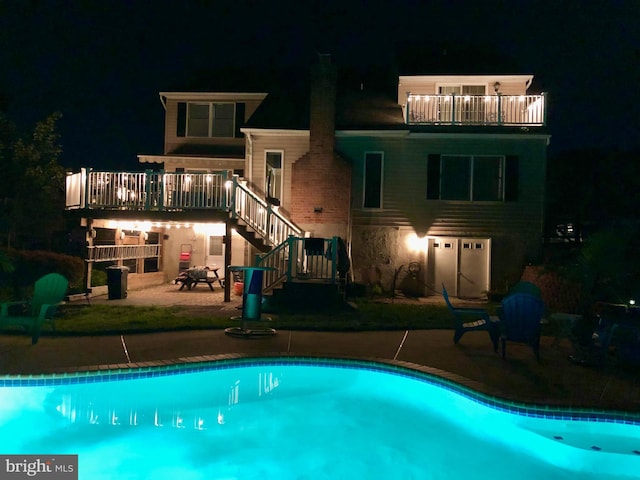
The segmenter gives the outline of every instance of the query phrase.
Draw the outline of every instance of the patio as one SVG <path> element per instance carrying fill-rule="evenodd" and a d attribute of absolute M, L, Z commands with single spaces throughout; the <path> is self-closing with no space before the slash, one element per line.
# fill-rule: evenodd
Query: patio
<path fill-rule="evenodd" d="M 543 337 L 540 350 L 541 361 L 537 362 L 529 346 L 516 344 L 510 345 L 506 361 L 494 352 L 486 332 L 467 332 L 457 346 L 452 341 L 453 330 L 413 330 L 353 332 L 320 332 L 280 330 L 272 337 L 248 340 L 229 337 L 220 330 L 205 330 L 116 336 L 66 337 L 43 336 L 34 347 L 27 336 L 0 335 L 0 374 L 32 374 L 83 369 L 129 368 L 142 364 L 212 360 L 234 356 L 326 356 L 369 359 L 400 364 L 447 377 L 484 393 L 519 402 L 640 412 L 640 378 L 636 371 L 625 370 L 612 365 L 598 368 L 576 365 L 567 358 L 574 351 L 567 340 L 557 341 L 552 337 Z M 223 290 L 217 287 L 213 293 L 203 284 L 189 290 L 179 291 L 179 285 L 170 284 L 141 290 L 130 291 L 126 299 L 108 300 L 107 295 L 93 296 L 91 304 L 136 305 L 180 305 L 202 310 L 213 308 L 237 317 L 241 298 L 233 295 L 231 302 L 223 303 Z M 436 297 L 418 300 L 426 302 L 443 301 Z M 236 321 L 230 319 L 229 326 L 235 326 Z"/>

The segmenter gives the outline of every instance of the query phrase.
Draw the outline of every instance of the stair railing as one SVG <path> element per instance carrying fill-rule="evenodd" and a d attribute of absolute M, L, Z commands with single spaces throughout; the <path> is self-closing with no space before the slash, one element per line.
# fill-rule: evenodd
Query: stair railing
<path fill-rule="evenodd" d="M 304 232 L 280 213 L 278 207 L 270 204 L 262 199 L 247 187 L 246 182 L 240 180 L 235 174 L 232 178 L 232 187 L 230 193 L 230 200 L 231 218 L 240 220 L 264 239 L 265 243 L 270 246 L 279 245 L 287 240 L 290 235 L 302 236 Z"/>
<path fill-rule="evenodd" d="M 328 238 L 306 238 L 296 237 L 292 235 L 285 241 L 268 252 L 261 255 L 256 255 L 255 264 L 261 267 L 271 267 L 264 274 L 263 291 L 267 292 L 283 282 L 295 280 L 320 281 L 333 284 L 338 284 L 339 276 L 337 271 L 338 259 L 338 237 Z"/>

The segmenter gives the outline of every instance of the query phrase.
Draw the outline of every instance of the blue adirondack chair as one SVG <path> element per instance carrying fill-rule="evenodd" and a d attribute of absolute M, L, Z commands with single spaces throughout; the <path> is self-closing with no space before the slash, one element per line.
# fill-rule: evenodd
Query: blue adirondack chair
<path fill-rule="evenodd" d="M 506 342 L 509 341 L 528 344 L 532 347 L 537 359 L 539 360 L 539 347 L 541 332 L 541 322 L 544 312 L 544 304 L 540 297 L 529 293 L 515 293 L 506 297 L 502 302 L 502 307 L 499 311 L 500 323 L 500 338 L 502 346 L 502 354 L 503 360 L 506 356 Z"/>
<path fill-rule="evenodd" d="M 43 276 L 35 282 L 33 295 L 30 301 L 7 302 L 0 305 L 0 327 L 15 325 L 24 327 L 31 335 L 33 345 L 38 342 L 42 326 L 46 321 L 50 322 L 55 332 L 54 316 L 58 305 L 64 300 L 68 287 L 68 281 L 63 275 L 52 273 Z"/>
<path fill-rule="evenodd" d="M 507 295 L 510 295 L 518 293 L 528 293 L 541 298 L 541 292 L 539 287 L 531 282 L 525 281 L 520 281 L 514 285 L 509 291 Z"/>
<path fill-rule="evenodd" d="M 498 349 L 499 329 L 498 322 L 491 318 L 487 311 L 480 308 L 454 307 L 451 303 L 446 289 L 444 284 L 442 284 L 442 293 L 446 303 L 454 318 L 454 328 L 455 330 L 453 339 L 456 345 L 465 332 L 483 330 L 488 332 L 495 351 Z"/>

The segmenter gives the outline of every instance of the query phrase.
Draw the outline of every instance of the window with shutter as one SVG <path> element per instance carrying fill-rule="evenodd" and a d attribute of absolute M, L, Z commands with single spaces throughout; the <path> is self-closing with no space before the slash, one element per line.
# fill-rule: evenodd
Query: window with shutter
<path fill-rule="evenodd" d="M 518 186 L 517 157 L 512 157 L 481 155 L 445 155 L 429 154 L 427 165 L 427 200 L 490 201 L 512 201 L 516 199 Z"/>

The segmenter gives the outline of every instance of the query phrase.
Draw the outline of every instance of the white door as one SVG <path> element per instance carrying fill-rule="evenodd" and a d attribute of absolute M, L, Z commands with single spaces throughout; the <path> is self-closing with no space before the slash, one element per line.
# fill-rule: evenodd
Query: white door
<path fill-rule="evenodd" d="M 279 206 L 282 200 L 283 182 L 283 151 L 265 151 L 265 192 L 267 199 L 271 204 Z"/>
<path fill-rule="evenodd" d="M 459 283 L 458 287 L 458 296 L 464 298 L 478 298 L 486 296 L 486 292 L 489 288 L 489 277 L 490 239 L 476 239 L 460 238 L 458 279 Z"/>
<path fill-rule="evenodd" d="M 434 292 L 441 292 L 443 283 L 450 295 L 463 298 L 479 298 L 485 296 L 490 284 L 490 239 L 461 238 L 445 237 L 438 237 L 430 240 L 429 258 L 430 266 L 430 274 L 433 279 L 433 288 Z"/>
<path fill-rule="evenodd" d="M 433 270 L 434 286 L 435 292 L 441 292 L 442 288 L 442 284 L 444 284 L 449 294 L 453 296 L 457 296 L 457 288 L 458 238 L 448 238 L 440 237 L 432 240 L 431 245 L 431 249 L 432 253 L 431 257 Z"/>

